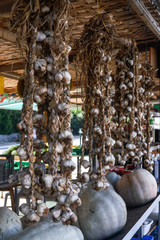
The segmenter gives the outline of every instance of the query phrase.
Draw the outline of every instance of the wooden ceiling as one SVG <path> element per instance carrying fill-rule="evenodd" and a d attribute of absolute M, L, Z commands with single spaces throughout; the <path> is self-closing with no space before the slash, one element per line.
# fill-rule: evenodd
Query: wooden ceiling
<path fill-rule="evenodd" d="M 153 2 L 152 0 L 84 0 L 71 0 L 71 7 L 69 21 L 69 30 L 67 34 L 67 39 L 68 43 L 72 46 L 71 54 L 73 54 L 78 50 L 74 48 L 74 42 L 79 39 L 83 31 L 84 25 L 90 18 L 94 16 L 98 13 L 101 14 L 101 13 L 112 14 L 115 21 L 116 26 L 115 27 L 119 36 L 122 37 L 126 36 L 129 37 L 134 37 L 138 44 L 139 48 L 142 52 L 143 60 L 145 55 L 146 41 L 148 46 L 158 46 L 160 38 L 160 12 L 157 6 Z M 17 80 L 24 71 L 25 62 L 16 44 L 16 35 L 10 32 L 9 27 L 9 19 L 11 8 L 16 1 L 17 0 L 1 0 L 0 3 L 0 74 L 3 74 L 5 77 L 5 89 L 13 87 L 12 88 L 16 91 Z M 159 93 L 156 89 L 159 85 L 159 79 L 155 81 L 156 83 L 155 90 L 156 98 L 160 98 Z M 75 81 L 75 72 L 71 62 L 70 68 L 73 81 Z"/>

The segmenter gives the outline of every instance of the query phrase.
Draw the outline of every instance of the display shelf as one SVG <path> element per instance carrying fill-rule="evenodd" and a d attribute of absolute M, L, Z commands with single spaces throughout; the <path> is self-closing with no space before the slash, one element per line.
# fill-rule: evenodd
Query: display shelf
<path fill-rule="evenodd" d="M 143 223 L 151 213 L 156 206 L 160 201 L 160 194 L 158 194 L 156 198 L 152 201 L 144 205 L 144 206 L 131 209 L 128 209 L 127 214 L 127 222 L 125 226 L 121 231 L 119 234 L 117 234 L 110 238 L 107 239 L 110 240 L 130 240 L 136 233 L 140 228 L 141 227 Z M 158 223 L 159 233 L 160 233 L 160 217 L 159 215 Z M 139 231 L 139 235 L 141 235 L 141 232 Z M 158 239 L 160 239 L 160 235 L 159 235 Z"/>

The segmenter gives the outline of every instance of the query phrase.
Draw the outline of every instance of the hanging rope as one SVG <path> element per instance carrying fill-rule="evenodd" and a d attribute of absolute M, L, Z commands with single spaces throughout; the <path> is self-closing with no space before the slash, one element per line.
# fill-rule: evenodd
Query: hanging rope
<path fill-rule="evenodd" d="M 146 34 L 146 42 L 145 55 L 145 61 L 147 64 L 148 60 L 147 57 L 148 45 L 147 32 L 147 26 L 145 26 L 145 29 L 144 27 Z"/>
<path fill-rule="evenodd" d="M 99 15 L 99 0 L 97 0 L 97 12 Z"/>

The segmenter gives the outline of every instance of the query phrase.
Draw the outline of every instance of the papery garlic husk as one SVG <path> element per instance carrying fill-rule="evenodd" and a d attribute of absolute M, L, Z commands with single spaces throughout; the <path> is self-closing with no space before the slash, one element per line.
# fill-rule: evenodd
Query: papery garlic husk
<path fill-rule="evenodd" d="M 24 175 L 24 177 L 22 183 L 26 189 L 29 189 L 31 186 L 31 175 L 29 174 L 28 174 Z"/>
<path fill-rule="evenodd" d="M 36 149 L 43 149 L 45 146 L 45 144 L 43 140 L 39 139 L 34 139 L 33 143 L 33 147 Z"/>
<path fill-rule="evenodd" d="M 71 131 L 67 130 L 64 131 L 59 134 L 59 139 L 61 140 L 65 139 L 72 140 L 73 139 L 73 135 L 72 135 Z"/>
<path fill-rule="evenodd" d="M 45 14 L 49 12 L 50 10 L 51 9 L 47 6 L 43 6 L 41 9 L 41 12 Z"/>
<path fill-rule="evenodd" d="M 81 178 L 80 182 L 88 183 L 90 178 L 88 173 L 83 172 Z"/>
<path fill-rule="evenodd" d="M 45 72 L 47 67 L 47 63 L 45 59 L 37 59 L 35 62 L 34 66 L 35 70 L 35 71 L 39 72 L 37 71 L 44 72 Z"/>
<path fill-rule="evenodd" d="M 63 147 L 61 143 L 57 142 L 56 143 L 56 150 L 58 154 L 59 152 L 59 154 L 63 152 Z"/>
<path fill-rule="evenodd" d="M 99 114 L 99 109 L 98 108 L 95 108 L 91 109 L 91 113 L 94 117 L 95 116 Z"/>
<path fill-rule="evenodd" d="M 37 38 L 36 41 L 44 41 L 46 39 L 46 35 L 42 32 L 38 32 L 37 34 Z"/>
<path fill-rule="evenodd" d="M 69 194 L 69 196 L 67 196 L 66 201 L 66 205 L 67 203 L 69 207 L 70 206 L 73 205 L 71 206 L 75 205 L 75 207 L 77 207 L 81 205 L 82 204 L 81 200 L 78 196 L 77 194 Z"/>
<path fill-rule="evenodd" d="M 128 144 L 127 143 L 126 148 L 130 150 L 134 150 L 136 147 L 136 145 L 134 144 L 130 144 L 132 143 Z"/>
<path fill-rule="evenodd" d="M 60 103 L 62 104 L 58 104 L 58 110 L 63 111 L 64 111 L 69 108 L 68 104 L 64 103 Z"/>
<path fill-rule="evenodd" d="M 55 76 L 55 79 L 57 82 L 61 82 L 63 79 L 63 75 L 61 73 L 57 73 Z"/>
<path fill-rule="evenodd" d="M 98 127 L 94 127 L 94 129 L 93 129 L 95 134 L 97 134 L 102 135 L 102 131 L 100 127 L 96 126 Z"/>
<path fill-rule="evenodd" d="M 60 217 L 62 213 L 62 210 L 59 205 L 54 206 L 56 207 L 51 211 L 52 217 L 53 215 L 54 220 L 59 221 L 60 221 Z"/>
<path fill-rule="evenodd" d="M 122 147 L 122 142 L 118 140 L 117 139 L 116 144 L 120 147 Z"/>
<path fill-rule="evenodd" d="M 17 150 L 17 154 L 19 155 L 21 159 L 26 160 L 28 159 L 28 156 L 26 151 L 24 147 L 22 146 L 20 146 Z"/>
<path fill-rule="evenodd" d="M 46 205 L 45 203 L 42 203 L 38 204 L 37 208 L 37 212 L 39 216 L 43 216 L 48 214 L 49 210 Z"/>
<path fill-rule="evenodd" d="M 42 178 L 42 179 L 44 186 L 44 191 L 47 187 L 47 189 L 51 189 L 52 188 L 53 180 L 53 176 L 49 174 L 44 174 Z"/>
<path fill-rule="evenodd" d="M 73 171 L 76 169 L 76 164 L 71 160 L 67 160 L 63 162 L 63 166 L 66 171 L 67 169 Z"/>
<path fill-rule="evenodd" d="M 12 174 L 14 175 L 10 175 L 8 181 L 10 184 L 16 183 L 18 179 L 18 174 Z"/>
<path fill-rule="evenodd" d="M 57 198 L 58 204 L 60 205 L 64 205 L 65 207 L 65 203 L 67 196 L 68 195 L 60 194 L 59 194 Z"/>
<path fill-rule="evenodd" d="M 34 222 L 39 222 L 40 220 L 40 218 L 38 214 L 36 214 L 34 210 L 33 210 L 29 212 L 26 216 L 29 221 Z"/>
<path fill-rule="evenodd" d="M 62 71 L 61 73 L 66 84 L 70 84 L 71 78 L 71 77 L 70 73 L 66 71 Z"/>
<path fill-rule="evenodd" d="M 19 210 L 23 213 L 21 214 L 27 215 L 30 211 L 30 205 L 27 203 L 23 203 L 19 208 Z"/>
<path fill-rule="evenodd" d="M 41 103 L 43 99 L 38 95 L 35 95 L 34 97 L 34 101 L 38 104 L 40 104 Z"/>
<path fill-rule="evenodd" d="M 62 213 L 61 219 L 62 223 L 67 224 L 71 222 L 76 222 L 77 221 L 77 217 L 76 216 L 72 211 L 70 208 L 66 208 L 68 209 L 65 209 Z"/>
<path fill-rule="evenodd" d="M 133 66 L 134 62 L 133 60 L 128 60 L 128 63 L 131 65 L 129 66 Z"/>
<path fill-rule="evenodd" d="M 89 161 L 85 160 L 84 159 L 81 163 L 82 166 L 86 169 L 90 167 L 90 165 Z"/>
<path fill-rule="evenodd" d="M 111 146 L 112 148 L 115 144 L 115 140 L 109 137 L 106 137 L 106 146 Z"/>
<path fill-rule="evenodd" d="M 133 131 L 131 134 L 132 139 L 133 138 L 137 137 L 137 132 Z"/>
<path fill-rule="evenodd" d="M 33 117 L 33 122 L 34 124 L 38 124 L 39 123 L 43 126 L 45 122 L 45 118 L 43 114 L 35 114 Z"/>
<path fill-rule="evenodd" d="M 121 83 L 119 87 L 121 90 L 126 90 L 127 88 L 127 86 L 123 83 Z"/>

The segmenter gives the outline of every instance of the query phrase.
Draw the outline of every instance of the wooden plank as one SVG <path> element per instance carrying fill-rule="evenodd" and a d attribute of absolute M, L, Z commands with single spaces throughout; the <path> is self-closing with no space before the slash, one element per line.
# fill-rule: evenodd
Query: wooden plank
<path fill-rule="evenodd" d="M 159 40 L 160 38 L 160 27 L 159 25 L 155 20 L 148 10 L 143 3 L 142 0 L 129 0 L 129 2 L 131 6 L 141 18 L 147 25 L 150 29 L 157 37 Z"/>
<path fill-rule="evenodd" d="M 157 49 L 153 47 L 148 48 L 150 49 L 150 56 L 149 54 L 150 58 L 150 64 L 156 69 L 158 69 L 158 63 L 157 59 L 158 61 L 157 56 Z M 157 71 L 155 71 L 154 76 L 155 77 L 157 77 L 157 73 L 158 75 Z"/>
<path fill-rule="evenodd" d="M 25 63 L 19 62 L 17 63 L 13 64 L 15 63 L 8 65 L 0 65 L 0 72 L 10 72 L 18 70 L 23 70 L 25 67 Z"/>
<path fill-rule="evenodd" d="M 0 28 L 0 39 L 7 40 L 8 41 L 16 44 L 16 34 L 13 33 L 5 29 Z"/>
<path fill-rule="evenodd" d="M 13 5 L 16 1 L 17 0 L 6 0 L 8 1 L 4 0 L 0 0 L 0 14 L 5 14 L 10 12 Z"/>

